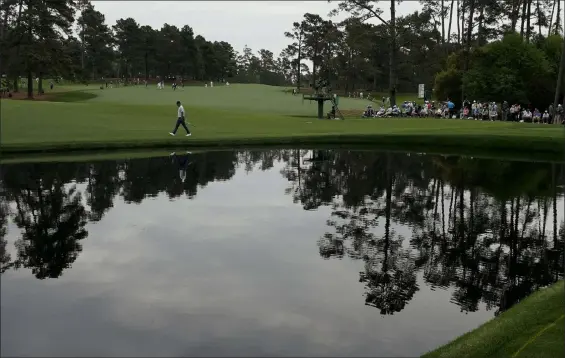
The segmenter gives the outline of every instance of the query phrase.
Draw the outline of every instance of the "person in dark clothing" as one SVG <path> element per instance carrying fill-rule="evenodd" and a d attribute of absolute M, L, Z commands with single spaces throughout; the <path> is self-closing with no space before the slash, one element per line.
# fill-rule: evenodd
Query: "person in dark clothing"
<path fill-rule="evenodd" d="M 193 163 L 191 162 L 190 161 L 190 154 L 192 154 L 193 153 L 187 151 L 185 155 L 177 155 L 174 151 L 171 155 L 178 166 L 179 170 L 179 176 L 182 182 L 186 181 L 187 170 L 188 166 Z"/>
<path fill-rule="evenodd" d="M 335 119 L 336 117 L 336 110 L 335 106 L 332 106 L 331 110 L 327 114 L 327 119 Z"/>
<path fill-rule="evenodd" d="M 501 110 L 502 114 L 502 121 L 507 121 L 508 119 L 509 106 L 507 101 L 503 101 Z"/>
<path fill-rule="evenodd" d="M 471 104 L 469 100 L 465 99 L 463 102 L 463 108 L 469 108 L 469 109 L 471 108 Z"/>

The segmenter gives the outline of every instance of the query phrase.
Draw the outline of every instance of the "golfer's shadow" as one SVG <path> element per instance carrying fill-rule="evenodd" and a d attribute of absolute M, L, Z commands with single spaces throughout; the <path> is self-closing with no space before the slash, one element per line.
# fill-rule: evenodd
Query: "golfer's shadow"
<path fill-rule="evenodd" d="M 192 152 L 187 152 L 184 154 L 180 154 L 180 155 L 175 152 L 171 153 L 170 155 L 172 158 L 173 163 L 177 164 L 177 165 L 179 169 L 179 177 L 183 183 L 186 179 L 187 167 L 193 163 L 190 159 L 191 159 Z"/>

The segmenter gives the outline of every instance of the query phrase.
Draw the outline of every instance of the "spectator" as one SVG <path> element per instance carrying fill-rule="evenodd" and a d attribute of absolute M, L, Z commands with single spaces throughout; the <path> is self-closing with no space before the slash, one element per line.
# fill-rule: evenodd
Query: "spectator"
<path fill-rule="evenodd" d="M 541 114 L 537 107 L 536 109 L 535 107 L 533 114 L 533 123 L 540 123 L 541 119 Z"/>
<path fill-rule="evenodd" d="M 550 123 L 550 117 L 547 109 L 543 114 L 542 119 L 543 123 L 546 124 Z"/>
<path fill-rule="evenodd" d="M 553 105 L 554 104 L 550 104 L 548 108 L 549 112 L 550 120 L 550 122 L 553 122 L 556 112 L 555 114 L 555 109 Z"/>
<path fill-rule="evenodd" d="M 507 101 L 503 101 L 502 106 L 502 121 L 507 121 L 508 119 L 509 106 Z"/>
<path fill-rule="evenodd" d="M 555 124 L 559 124 L 563 123 L 563 119 L 564 111 L 562 104 L 559 104 L 557 107 L 555 115 L 555 120 L 552 122 Z"/>

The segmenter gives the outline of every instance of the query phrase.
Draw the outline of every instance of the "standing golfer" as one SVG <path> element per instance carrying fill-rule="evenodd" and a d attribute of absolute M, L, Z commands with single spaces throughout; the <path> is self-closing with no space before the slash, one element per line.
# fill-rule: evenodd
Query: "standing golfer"
<path fill-rule="evenodd" d="M 182 125 L 186 131 L 187 132 L 186 136 L 191 136 L 191 133 L 188 128 L 185 121 L 185 112 L 183 106 L 182 106 L 180 101 L 176 102 L 178 109 L 178 118 L 175 127 L 173 131 L 169 133 L 170 135 L 175 136 L 177 130 L 180 125 Z"/>

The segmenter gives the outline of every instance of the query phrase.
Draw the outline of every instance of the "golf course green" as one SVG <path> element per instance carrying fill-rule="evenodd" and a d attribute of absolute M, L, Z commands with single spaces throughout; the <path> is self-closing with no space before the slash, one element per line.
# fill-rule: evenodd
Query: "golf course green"
<path fill-rule="evenodd" d="M 287 145 L 364 145 L 416 150 L 429 149 L 508 152 L 514 154 L 535 154 L 545 159 L 562 158 L 565 144 L 564 129 L 560 126 L 518 123 L 436 119 L 361 119 L 360 114 L 370 101 L 361 99 L 341 98 L 339 105 L 346 117 L 345 121 L 316 119 L 316 103 L 292 95 L 280 87 L 251 84 L 212 87 L 192 86 L 173 90 L 169 87 L 158 91 L 155 86 L 143 86 L 99 89 L 97 85 L 60 87 L 53 93 L 48 92 L 42 100 L 2 100 L 1 149 L 3 154 L 17 155 L 27 153 L 82 151 L 86 150 L 160 148 L 171 147 L 221 147 Z M 169 135 L 176 121 L 176 100 L 183 102 L 193 136 L 186 138 L 181 127 L 175 138 Z M 399 101 L 411 98 L 400 96 Z"/>

